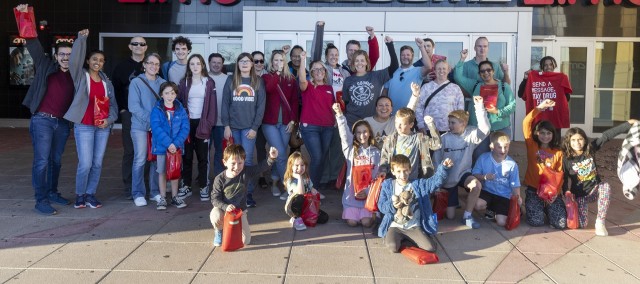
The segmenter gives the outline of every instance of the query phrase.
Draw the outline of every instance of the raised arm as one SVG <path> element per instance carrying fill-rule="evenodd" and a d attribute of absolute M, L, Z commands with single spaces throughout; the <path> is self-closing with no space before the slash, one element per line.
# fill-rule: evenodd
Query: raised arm
<path fill-rule="evenodd" d="M 459 61 L 456 65 L 454 69 L 454 78 L 457 84 L 466 90 L 472 91 L 477 81 L 473 79 L 468 78 L 464 76 L 463 67 L 464 62 L 466 59 L 468 55 L 468 51 L 467 49 L 463 49 L 460 54 L 461 56 Z"/>
<path fill-rule="evenodd" d="M 301 68 L 299 68 L 298 73 L 299 86 L 301 91 L 303 92 L 307 89 L 308 85 L 308 82 L 306 78 L 306 65 L 307 67 L 306 58 L 306 51 L 302 51 L 300 54 L 300 60 L 301 60 L 300 64 Z"/>
<path fill-rule="evenodd" d="M 353 144 L 353 134 L 348 128 L 346 118 L 343 113 L 340 107 L 340 103 L 335 103 L 331 106 L 335 113 L 336 120 L 339 132 L 341 143 L 343 155 L 348 159 L 347 155 L 349 154 L 349 151 Z"/>
<path fill-rule="evenodd" d="M 86 40 L 89 34 L 89 29 L 85 29 L 78 32 L 78 38 L 74 41 L 69 61 L 69 70 L 73 80 L 75 83 L 83 74 L 83 70 L 84 60 L 86 52 Z"/>
<path fill-rule="evenodd" d="M 390 64 L 388 68 L 387 66 L 387 71 L 389 75 L 389 77 L 392 77 L 394 72 L 399 68 L 399 65 L 397 55 L 394 48 L 393 39 L 389 36 L 385 36 L 385 43 L 387 47 L 390 57 Z"/>
<path fill-rule="evenodd" d="M 634 119 L 631 119 L 626 122 L 614 127 L 607 130 L 602 133 L 601 137 L 596 139 L 591 142 L 592 149 L 596 151 L 600 149 L 605 143 L 614 138 L 618 135 L 626 133 L 630 130 L 632 125 L 638 121 Z"/>
<path fill-rule="evenodd" d="M 412 95 L 406 107 L 410 109 L 415 111 L 416 109 L 417 104 L 420 97 L 420 85 L 419 85 L 414 82 L 411 83 Z"/>
<path fill-rule="evenodd" d="M 422 77 L 428 76 L 427 75 L 432 68 L 431 55 L 429 55 L 424 44 L 424 40 L 420 37 L 416 37 L 415 40 L 417 46 L 420 51 L 421 55 L 421 61 L 423 64 L 421 68 L 421 71 Z"/>
<path fill-rule="evenodd" d="M 376 36 L 373 27 L 367 25 L 366 30 L 369 36 L 368 39 L 369 51 L 368 53 L 371 65 L 371 70 L 373 70 L 380 56 L 380 50 Z"/>

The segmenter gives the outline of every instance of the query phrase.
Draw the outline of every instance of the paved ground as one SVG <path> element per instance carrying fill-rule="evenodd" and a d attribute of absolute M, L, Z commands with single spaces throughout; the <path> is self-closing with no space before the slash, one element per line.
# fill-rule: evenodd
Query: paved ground
<path fill-rule="evenodd" d="M 225 253 L 211 245 L 213 233 L 208 216 L 211 204 L 192 197 L 186 210 L 171 208 L 160 213 L 152 206 L 138 208 L 124 198 L 120 172 L 121 143 L 118 130 L 111 136 L 97 196 L 105 206 L 100 209 L 75 209 L 71 206 L 58 207 L 59 215 L 43 217 L 32 212 L 33 205 L 30 169 L 32 157 L 30 140 L 27 129 L 0 128 L 0 250 L 0 282 L 19 283 L 220 283 L 227 280 L 237 283 L 383 283 L 469 282 L 512 283 L 640 283 L 640 202 L 629 202 L 622 196 L 619 182 L 612 175 L 615 148 L 619 147 L 620 141 L 610 143 L 611 150 L 598 157 L 605 164 L 601 171 L 612 184 L 613 198 L 607 221 L 610 237 L 595 237 L 593 227 L 595 207 L 591 206 L 591 221 L 588 229 L 559 231 L 547 227 L 532 228 L 523 223 L 515 231 L 507 231 L 483 219 L 481 229 L 470 230 L 454 221 L 441 221 L 438 237 L 440 263 L 422 266 L 411 263 L 401 255 L 388 252 L 369 229 L 350 228 L 339 219 L 341 212 L 340 193 L 336 191 L 326 192 L 327 198 L 321 207 L 331 215 L 330 223 L 300 232 L 292 230 L 282 209 L 284 203 L 271 195 L 267 189 L 257 192 L 258 207 L 250 210 L 249 215 L 253 237 L 251 246 L 235 252 Z M 72 196 L 77 158 L 74 141 L 70 138 L 64 157 L 60 190 L 67 198 Z M 523 143 L 514 142 L 510 150 L 523 169 Z"/>

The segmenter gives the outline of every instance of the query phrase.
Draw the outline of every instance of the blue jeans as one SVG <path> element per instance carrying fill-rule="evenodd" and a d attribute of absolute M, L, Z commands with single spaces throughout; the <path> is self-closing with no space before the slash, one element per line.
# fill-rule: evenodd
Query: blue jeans
<path fill-rule="evenodd" d="M 147 162 L 147 131 L 144 131 L 132 129 L 131 133 L 134 149 L 134 157 L 132 169 L 132 187 L 131 192 L 134 199 L 138 197 L 145 197 L 146 191 L 144 180 L 145 165 Z M 150 163 L 149 178 L 150 196 L 153 197 L 159 194 L 159 179 L 158 174 L 156 171 L 156 163 Z"/>
<path fill-rule="evenodd" d="M 288 144 L 290 137 L 290 133 L 285 132 L 287 126 L 279 123 L 275 125 L 263 124 L 261 127 L 268 144 L 274 147 L 278 150 L 278 154 L 275 165 L 275 171 L 272 171 L 272 179 L 284 181 L 284 174 L 286 169 L 287 161 L 287 153 Z"/>
<path fill-rule="evenodd" d="M 44 116 L 35 113 L 30 120 L 30 133 L 32 140 L 34 155 L 32 167 L 32 185 L 34 189 L 34 196 L 37 203 L 47 199 L 49 193 L 57 193 L 58 180 L 61 167 L 61 159 L 70 131 L 69 122 L 61 118 L 52 118 Z"/>
<path fill-rule="evenodd" d="M 240 145 L 244 148 L 246 155 L 245 166 L 253 166 L 253 158 L 255 146 L 256 139 L 250 139 L 246 137 L 247 133 L 252 129 L 250 127 L 245 129 L 232 129 L 232 135 L 234 139 L 234 143 Z M 247 192 L 251 194 L 254 192 L 255 186 L 253 179 L 248 182 Z"/>
<path fill-rule="evenodd" d="M 214 147 L 214 159 L 213 163 L 214 173 L 214 178 L 224 170 L 225 168 L 222 162 L 223 156 L 222 142 L 224 139 L 224 126 L 214 126 L 212 130 L 211 137 L 211 141 L 209 145 Z"/>
<path fill-rule="evenodd" d="M 74 131 L 78 157 L 78 164 L 76 176 L 76 195 L 91 194 L 95 194 L 100 180 L 103 159 L 110 133 L 111 128 L 99 128 L 91 125 L 75 124 Z"/>
<path fill-rule="evenodd" d="M 315 188 L 319 187 L 323 171 L 322 167 L 324 156 L 328 151 L 333 134 L 333 127 L 324 127 L 302 123 L 300 127 L 301 134 L 305 144 L 306 148 L 310 155 L 311 160 L 310 165 L 309 174 Z"/>

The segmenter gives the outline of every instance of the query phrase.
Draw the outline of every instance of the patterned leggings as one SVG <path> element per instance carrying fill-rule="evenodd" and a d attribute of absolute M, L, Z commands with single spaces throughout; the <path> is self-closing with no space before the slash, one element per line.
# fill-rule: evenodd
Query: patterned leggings
<path fill-rule="evenodd" d="M 588 223 L 588 204 L 597 200 L 598 202 L 598 207 L 597 220 L 604 221 L 610 204 L 610 185 L 606 182 L 602 182 L 593 189 L 589 195 L 581 197 L 577 197 L 576 200 L 578 207 L 579 227 L 582 228 L 586 227 Z"/>
<path fill-rule="evenodd" d="M 529 225 L 534 227 L 543 226 L 545 223 L 545 210 L 548 217 L 550 225 L 557 229 L 564 229 L 566 226 L 566 216 L 567 218 L 566 209 L 563 200 L 559 196 L 552 204 L 546 204 L 543 200 L 539 198 L 535 188 L 529 187 L 525 190 L 526 196 L 525 202 L 526 216 L 526 220 Z"/>

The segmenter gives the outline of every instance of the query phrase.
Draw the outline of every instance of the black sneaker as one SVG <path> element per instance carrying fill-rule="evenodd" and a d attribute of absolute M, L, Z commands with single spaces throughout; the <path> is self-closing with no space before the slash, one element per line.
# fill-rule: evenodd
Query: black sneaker
<path fill-rule="evenodd" d="M 48 194 L 48 198 L 50 202 L 56 203 L 62 205 L 66 205 L 70 204 L 70 201 L 67 199 L 61 196 L 61 194 L 57 192 L 51 192 Z"/>
<path fill-rule="evenodd" d="M 485 215 L 484 215 L 486 219 L 490 220 L 494 220 L 495 218 L 495 212 L 492 211 L 487 209 L 485 212 Z"/>
<path fill-rule="evenodd" d="M 34 211 L 40 214 L 45 215 L 53 215 L 57 214 L 57 211 L 51 206 L 49 201 L 48 200 L 45 200 L 38 202 L 35 204 Z"/>
<path fill-rule="evenodd" d="M 252 194 L 247 194 L 247 207 L 251 208 L 256 207 L 257 204 L 256 203 L 252 197 Z"/>
<path fill-rule="evenodd" d="M 268 187 L 268 183 L 267 183 L 265 178 L 264 177 L 260 177 L 258 183 L 260 187 L 264 189 Z"/>
<path fill-rule="evenodd" d="M 172 200 L 171 204 L 178 208 L 185 208 L 187 205 L 184 200 L 178 197 L 173 197 Z"/>
<path fill-rule="evenodd" d="M 85 197 L 85 195 L 76 195 L 76 200 L 74 206 L 74 208 L 78 209 L 87 207 L 86 206 Z"/>

